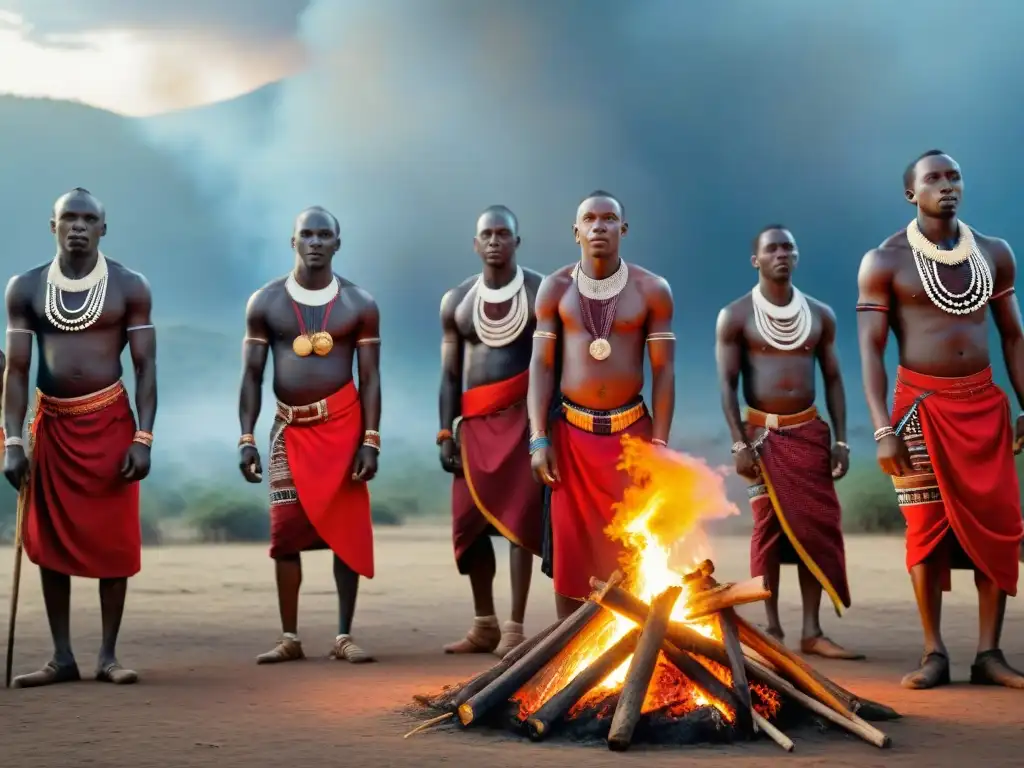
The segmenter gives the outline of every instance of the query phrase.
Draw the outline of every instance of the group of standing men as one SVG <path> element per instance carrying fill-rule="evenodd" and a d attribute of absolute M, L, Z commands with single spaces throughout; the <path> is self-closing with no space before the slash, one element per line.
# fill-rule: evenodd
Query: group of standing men
<path fill-rule="evenodd" d="M 617 568 L 621 547 L 604 533 L 629 480 L 617 467 L 623 434 L 666 447 L 675 404 L 673 298 L 666 280 L 620 257 L 620 241 L 629 231 L 622 202 L 600 189 L 580 202 L 573 229 L 581 259 L 545 277 L 516 264 L 519 222 L 507 207 L 490 207 L 479 216 L 474 244 L 484 269 L 445 294 L 441 303 L 442 338 L 438 445 L 442 469 L 452 474 L 453 543 L 458 571 L 470 577 L 476 619 L 464 638 L 444 648 L 451 653 L 506 653 L 527 638 L 523 624 L 535 555 L 553 579 L 558 616 L 565 617 L 588 593 L 590 576 L 607 576 Z M 903 684 L 925 689 L 949 682 L 949 659 L 939 631 L 941 595 L 953 566 L 973 569 L 981 604 L 978 653 L 970 674 L 974 683 L 1024 687 L 1024 675 L 1010 668 L 998 647 L 1006 597 L 1016 593 L 1022 527 L 1014 456 L 1024 441 L 1024 416 L 1011 425 L 1008 399 L 992 382 L 987 342 L 987 307 L 991 305 L 1016 397 L 1024 408 L 1024 333 L 1014 292 L 1015 262 L 1006 242 L 976 233 L 956 218 L 963 186 L 959 167 L 949 155 L 932 150 L 907 167 L 905 195 L 918 211 L 912 223 L 863 258 L 857 309 L 865 388 L 882 470 L 891 475 L 907 522 L 907 557 L 925 634 L 925 657 Z M 56 201 L 51 224 L 59 250 L 53 261 L 12 279 L 7 289 L 8 351 L 3 391 L 4 474 L 25 500 L 24 551 L 40 569 L 55 653 L 45 668 L 15 679 L 20 688 L 80 679 L 69 634 L 70 575 L 99 581 L 104 635 L 95 677 L 122 685 L 138 680 L 114 655 L 128 579 L 141 569 L 137 482 L 147 475 L 156 405 L 155 344 L 149 287 L 142 276 L 103 256 L 98 245 L 107 228 L 102 204 L 78 188 Z M 331 656 L 356 663 L 373 660 L 351 637 L 359 579 L 375 573 L 368 482 L 375 476 L 380 445 L 379 313 L 373 298 L 332 270 L 341 235 L 334 215 L 314 207 L 298 215 L 293 234 L 294 270 L 257 291 L 247 304 L 240 406 L 239 468 L 248 482 L 261 483 L 264 471 L 254 436 L 266 363 L 272 353 L 276 405 L 268 463 L 271 529 L 282 629 L 281 641 L 258 659 L 259 664 L 302 659 L 297 610 L 303 550 L 331 549 L 339 600 L 339 627 Z M 751 543 L 751 572 L 769 580 L 768 630 L 782 639 L 777 599 L 780 564 L 796 563 L 804 605 L 801 651 L 831 658 L 863 658 L 825 637 L 817 615 L 823 590 L 839 612 L 850 605 L 839 505 L 833 484 L 849 470 L 844 390 L 835 346 L 836 318 L 831 308 L 799 292 L 791 281 L 799 253 L 791 231 L 776 224 L 759 232 L 751 250 L 757 285 L 721 311 L 715 335 L 722 401 L 737 472 L 748 480 L 755 527 Z M 513 614 L 500 625 L 493 601 L 494 534 L 510 541 Z M 892 412 L 887 407 L 883 354 L 891 327 L 899 344 L 900 362 Z M 121 382 L 121 352 L 128 345 L 136 375 L 136 418 Z M 25 446 L 33 339 L 40 353 L 35 414 Z M 814 408 L 816 364 L 823 370 L 831 430 Z M 651 409 L 642 398 L 645 349 L 653 372 Z M 741 414 L 737 389 L 741 381 L 747 413 Z"/>

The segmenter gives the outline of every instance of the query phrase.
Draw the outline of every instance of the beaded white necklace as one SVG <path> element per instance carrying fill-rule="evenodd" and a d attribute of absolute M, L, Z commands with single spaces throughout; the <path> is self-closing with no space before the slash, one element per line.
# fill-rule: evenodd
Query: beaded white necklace
<path fill-rule="evenodd" d="M 959 241 L 954 249 L 944 251 L 929 241 L 921 232 L 915 219 L 907 227 L 907 237 L 913 254 L 916 267 L 926 294 L 935 307 L 949 314 L 958 315 L 971 314 L 987 304 L 993 293 L 993 277 L 987 261 L 981 254 L 972 231 L 964 222 L 959 221 Z M 949 290 L 941 281 L 938 265 L 955 266 L 966 261 L 969 265 L 970 277 L 966 290 L 958 293 Z"/>
<path fill-rule="evenodd" d="M 794 285 L 790 302 L 784 306 L 779 306 L 772 303 L 762 294 L 759 285 L 755 285 L 751 292 L 754 314 L 755 326 L 762 337 L 772 346 L 781 351 L 791 351 L 803 345 L 809 336 L 812 328 L 812 314 L 805 296 Z"/>
<path fill-rule="evenodd" d="M 340 288 L 336 275 L 328 285 L 320 289 L 308 289 L 299 284 L 293 273 L 290 273 L 286 279 L 285 288 L 291 298 L 298 304 L 314 307 L 326 305 L 338 295 Z"/>
<path fill-rule="evenodd" d="M 523 270 L 517 265 L 515 276 L 507 285 L 497 288 L 490 288 L 484 283 L 482 274 L 476 281 L 473 314 L 473 321 L 475 332 L 483 344 L 492 348 L 500 348 L 508 345 L 521 335 L 528 322 L 528 301 Z M 509 309 L 503 317 L 493 320 L 486 315 L 484 304 L 500 304 L 512 300 Z"/>
<path fill-rule="evenodd" d="M 106 260 L 102 253 L 98 253 L 96 264 L 88 274 L 81 278 L 67 278 L 60 269 L 59 254 L 52 261 L 47 273 L 46 292 L 44 311 L 47 320 L 58 330 L 69 332 L 82 331 L 92 326 L 99 318 L 104 308 L 109 276 Z M 67 306 L 64 299 L 64 292 L 71 293 L 87 292 L 85 298 L 80 308 L 72 309 Z"/>
<path fill-rule="evenodd" d="M 628 281 L 628 267 L 626 262 L 620 258 L 620 264 L 616 272 L 606 278 L 600 279 L 591 278 L 583 271 L 581 263 L 577 263 L 572 272 L 572 276 L 576 283 L 577 289 L 582 296 L 589 299 L 599 301 L 605 301 L 621 293 Z"/>

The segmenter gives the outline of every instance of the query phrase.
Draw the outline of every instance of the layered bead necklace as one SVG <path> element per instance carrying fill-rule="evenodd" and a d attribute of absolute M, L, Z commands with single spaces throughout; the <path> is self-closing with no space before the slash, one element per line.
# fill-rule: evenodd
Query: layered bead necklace
<path fill-rule="evenodd" d="M 103 253 L 98 253 L 96 263 L 92 270 L 84 277 L 75 279 L 66 277 L 61 270 L 59 262 L 59 253 L 52 262 L 47 272 L 44 312 L 47 319 L 58 330 L 69 332 L 83 331 L 92 326 L 99 318 L 104 308 L 108 282 L 108 267 Z M 81 306 L 76 309 L 69 308 L 65 302 L 64 293 L 84 293 L 86 296 Z"/>
<path fill-rule="evenodd" d="M 486 285 L 481 274 L 475 284 L 475 294 L 472 318 L 475 332 L 482 343 L 491 348 L 500 348 L 510 344 L 521 335 L 528 322 L 529 316 L 528 301 L 523 270 L 517 264 L 515 276 L 509 283 L 499 288 L 491 288 Z M 503 317 L 493 320 L 485 313 L 485 305 L 497 305 L 511 301 L 510 307 Z"/>
<path fill-rule="evenodd" d="M 955 315 L 965 315 L 973 313 L 987 304 L 993 293 L 993 277 L 987 262 L 978 249 L 972 230 L 962 221 L 958 222 L 959 230 L 959 241 L 952 250 L 941 250 L 923 235 L 915 218 L 907 227 L 907 238 L 913 253 L 915 264 L 927 296 L 934 306 L 947 313 Z M 949 290 L 942 282 L 938 265 L 957 266 L 967 261 L 971 275 L 966 290 L 958 293 Z"/>
<path fill-rule="evenodd" d="M 779 306 L 772 303 L 764 296 L 758 285 L 753 288 L 751 293 L 753 306 L 755 325 L 761 336 L 773 347 L 781 351 L 791 351 L 803 345 L 809 336 L 812 328 L 812 314 L 805 296 L 794 285 L 790 302 L 784 306 Z"/>
<path fill-rule="evenodd" d="M 585 274 L 579 262 L 574 268 L 572 274 L 579 296 L 581 313 L 586 329 L 593 338 L 589 348 L 589 354 L 596 360 L 606 360 L 611 354 L 612 348 L 608 340 L 614 321 L 618 300 L 628 281 L 628 267 L 625 261 L 620 259 L 620 264 L 616 272 L 604 279 L 594 279 Z M 595 308 L 600 319 L 595 323 Z"/>

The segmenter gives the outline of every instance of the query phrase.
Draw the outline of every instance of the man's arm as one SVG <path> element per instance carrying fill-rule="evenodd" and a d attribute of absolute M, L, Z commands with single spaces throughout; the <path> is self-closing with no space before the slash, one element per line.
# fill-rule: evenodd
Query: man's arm
<path fill-rule="evenodd" d="M 381 409 L 381 388 L 379 364 L 380 358 L 380 320 L 378 305 L 369 295 L 364 293 L 364 305 L 360 315 L 360 321 L 356 339 L 359 387 L 359 395 L 363 417 L 365 431 L 378 432 L 380 427 Z"/>
<path fill-rule="evenodd" d="M 817 351 L 817 355 L 825 386 L 826 403 L 830 418 L 835 442 L 846 443 L 846 403 L 841 371 L 835 343 L 837 327 L 835 313 L 828 307 L 821 304 L 822 322 L 822 332 Z"/>
<path fill-rule="evenodd" d="M 991 303 L 992 315 L 1001 338 L 1003 355 L 1008 374 L 1020 408 L 1024 411 L 1024 330 L 1018 301 L 1014 291 L 1016 271 L 1015 255 L 1007 242 L 999 240 L 993 250 L 996 268 Z"/>
<path fill-rule="evenodd" d="M 738 395 L 738 386 L 742 363 L 742 340 L 743 324 L 735 312 L 726 306 L 719 313 L 716 324 L 716 360 L 721 398 L 721 407 L 734 444 L 748 444 L 747 436 L 741 416 Z"/>
<path fill-rule="evenodd" d="M 890 328 L 889 324 L 892 278 L 891 270 L 883 263 L 883 255 L 874 249 L 863 256 L 858 276 L 859 295 L 857 304 L 859 349 L 861 358 L 863 386 L 870 416 L 875 430 L 890 426 L 891 421 L 887 404 L 887 378 L 884 361 L 884 356 Z"/>
<path fill-rule="evenodd" d="M 139 430 L 152 434 L 157 407 L 156 336 L 151 316 L 152 308 L 152 296 L 150 287 L 145 277 L 137 273 L 130 273 L 127 282 L 125 319 L 129 348 L 135 376 L 135 397 Z"/>
<path fill-rule="evenodd" d="M 440 433 L 451 432 L 454 421 L 461 413 L 462 376 L 463 356 L 462 341 L 455 322 L 455 310 L 458 304 L 457 290 L 453 289 L 445 294 L 441 302 L 440 314 L 442 330 L 441 355 L 441 379 L 439 395 L 439 425 Z"/>
<path fill-rule="evenodd" d="M 554 275 L 549 275 L 542 280 L 535 302 L 536 327 L 532 345 L 532 354 L 529 371 L 529 382 L 527 403 L 531 434 L 547 434 L 549 412 L 555 384 L 554 375 L 558 342 L 562 329 L 559 307 L 560 300 L 564 290 L 563 281 Z"/>
<path fill-rule="evenodd" d="M 7 360 L 3 378 L 2 409 L 6 439 L 22 439 L 28 403 L 29 379 L 35 330 L 33 319 L 31 288 L 25 275 L 11 278 L 7 286 L 5 298 L 7 317 Z"/>
<path fill-rule="evenodd" d="M 675 337 L 672 331 L 674 304 L 670 286 L 664 279 L 656 278 L 648 292 L 648 304 L 649 308 L 646 340 L 652 372 L 653 439 L 667 445 L 674 414 L 675 396 L 675 383 L 674 360 Z"/>
<path fill-rule="evenodd" d="M 266 296 L 264 288 L 250 296 L 246 309 L 246 333 L 243 343 L 243 368 L 240 392 L 239 409 L 241 435 L 252 435 L 261 410 L 263 377 L 269 354 L 270 331 L 267 321 L 265 311 Z"/>

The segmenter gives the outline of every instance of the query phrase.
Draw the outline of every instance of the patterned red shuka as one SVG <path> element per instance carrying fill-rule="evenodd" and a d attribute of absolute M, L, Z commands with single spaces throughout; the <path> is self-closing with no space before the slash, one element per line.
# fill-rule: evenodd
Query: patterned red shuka
<path fill-rule="evenodd" d="M 495 531 L 510 541 L 537 555 L 541 551 L 543 487 L 533 479 L 528 448 L 529 428 L 526 400 L 530 372 L 526 371 L 509 379 L 469 389 L 463 393 L 458 436 L 464 476 L 452 478 L 453 547 L 460 573 L 466 573 L 462 559 L 466 551 L 479 536 Z"/>
<path fill-rule="evenodd" d="M 1007 396 L 993 383 L 991 368 L 962 378 L 935 377 L 917 373 L 900 366 L 894 391 L 893 422 L 907 445 L 914 471 L 912 475 L 893 478 L 897 499 L 907 523 L 907 570 L 935 555 L 943 567 L 943 590 L 951 589 L 950 568 L 960 566 L 950 557 L 961 549 L 968 559 L 967 566 L 981 571 L 1012 597 L 1017 591 L 1020 544 L 1023 534 L 1018 480 L 1012 448 L 1014 436 Z"/>
<path fill-rule="evenodd" d="M 748 407 L 746 416 L 748 435 L 752 441 L 760 441 L 758 452 L 762 478 L 748 489 L 755 525 L 751 540 L 750 568 L 752 577 L 764 576 L 769 569 L 781 563 L 792 564 L 803 563 L 819 582 L 832 601 L 838 615 L 852 604 L 847 579 L 840 507 L 831 472 L 831 430 L 813 407 L 798 414 L 784 415 L 767 414 Z"/>

